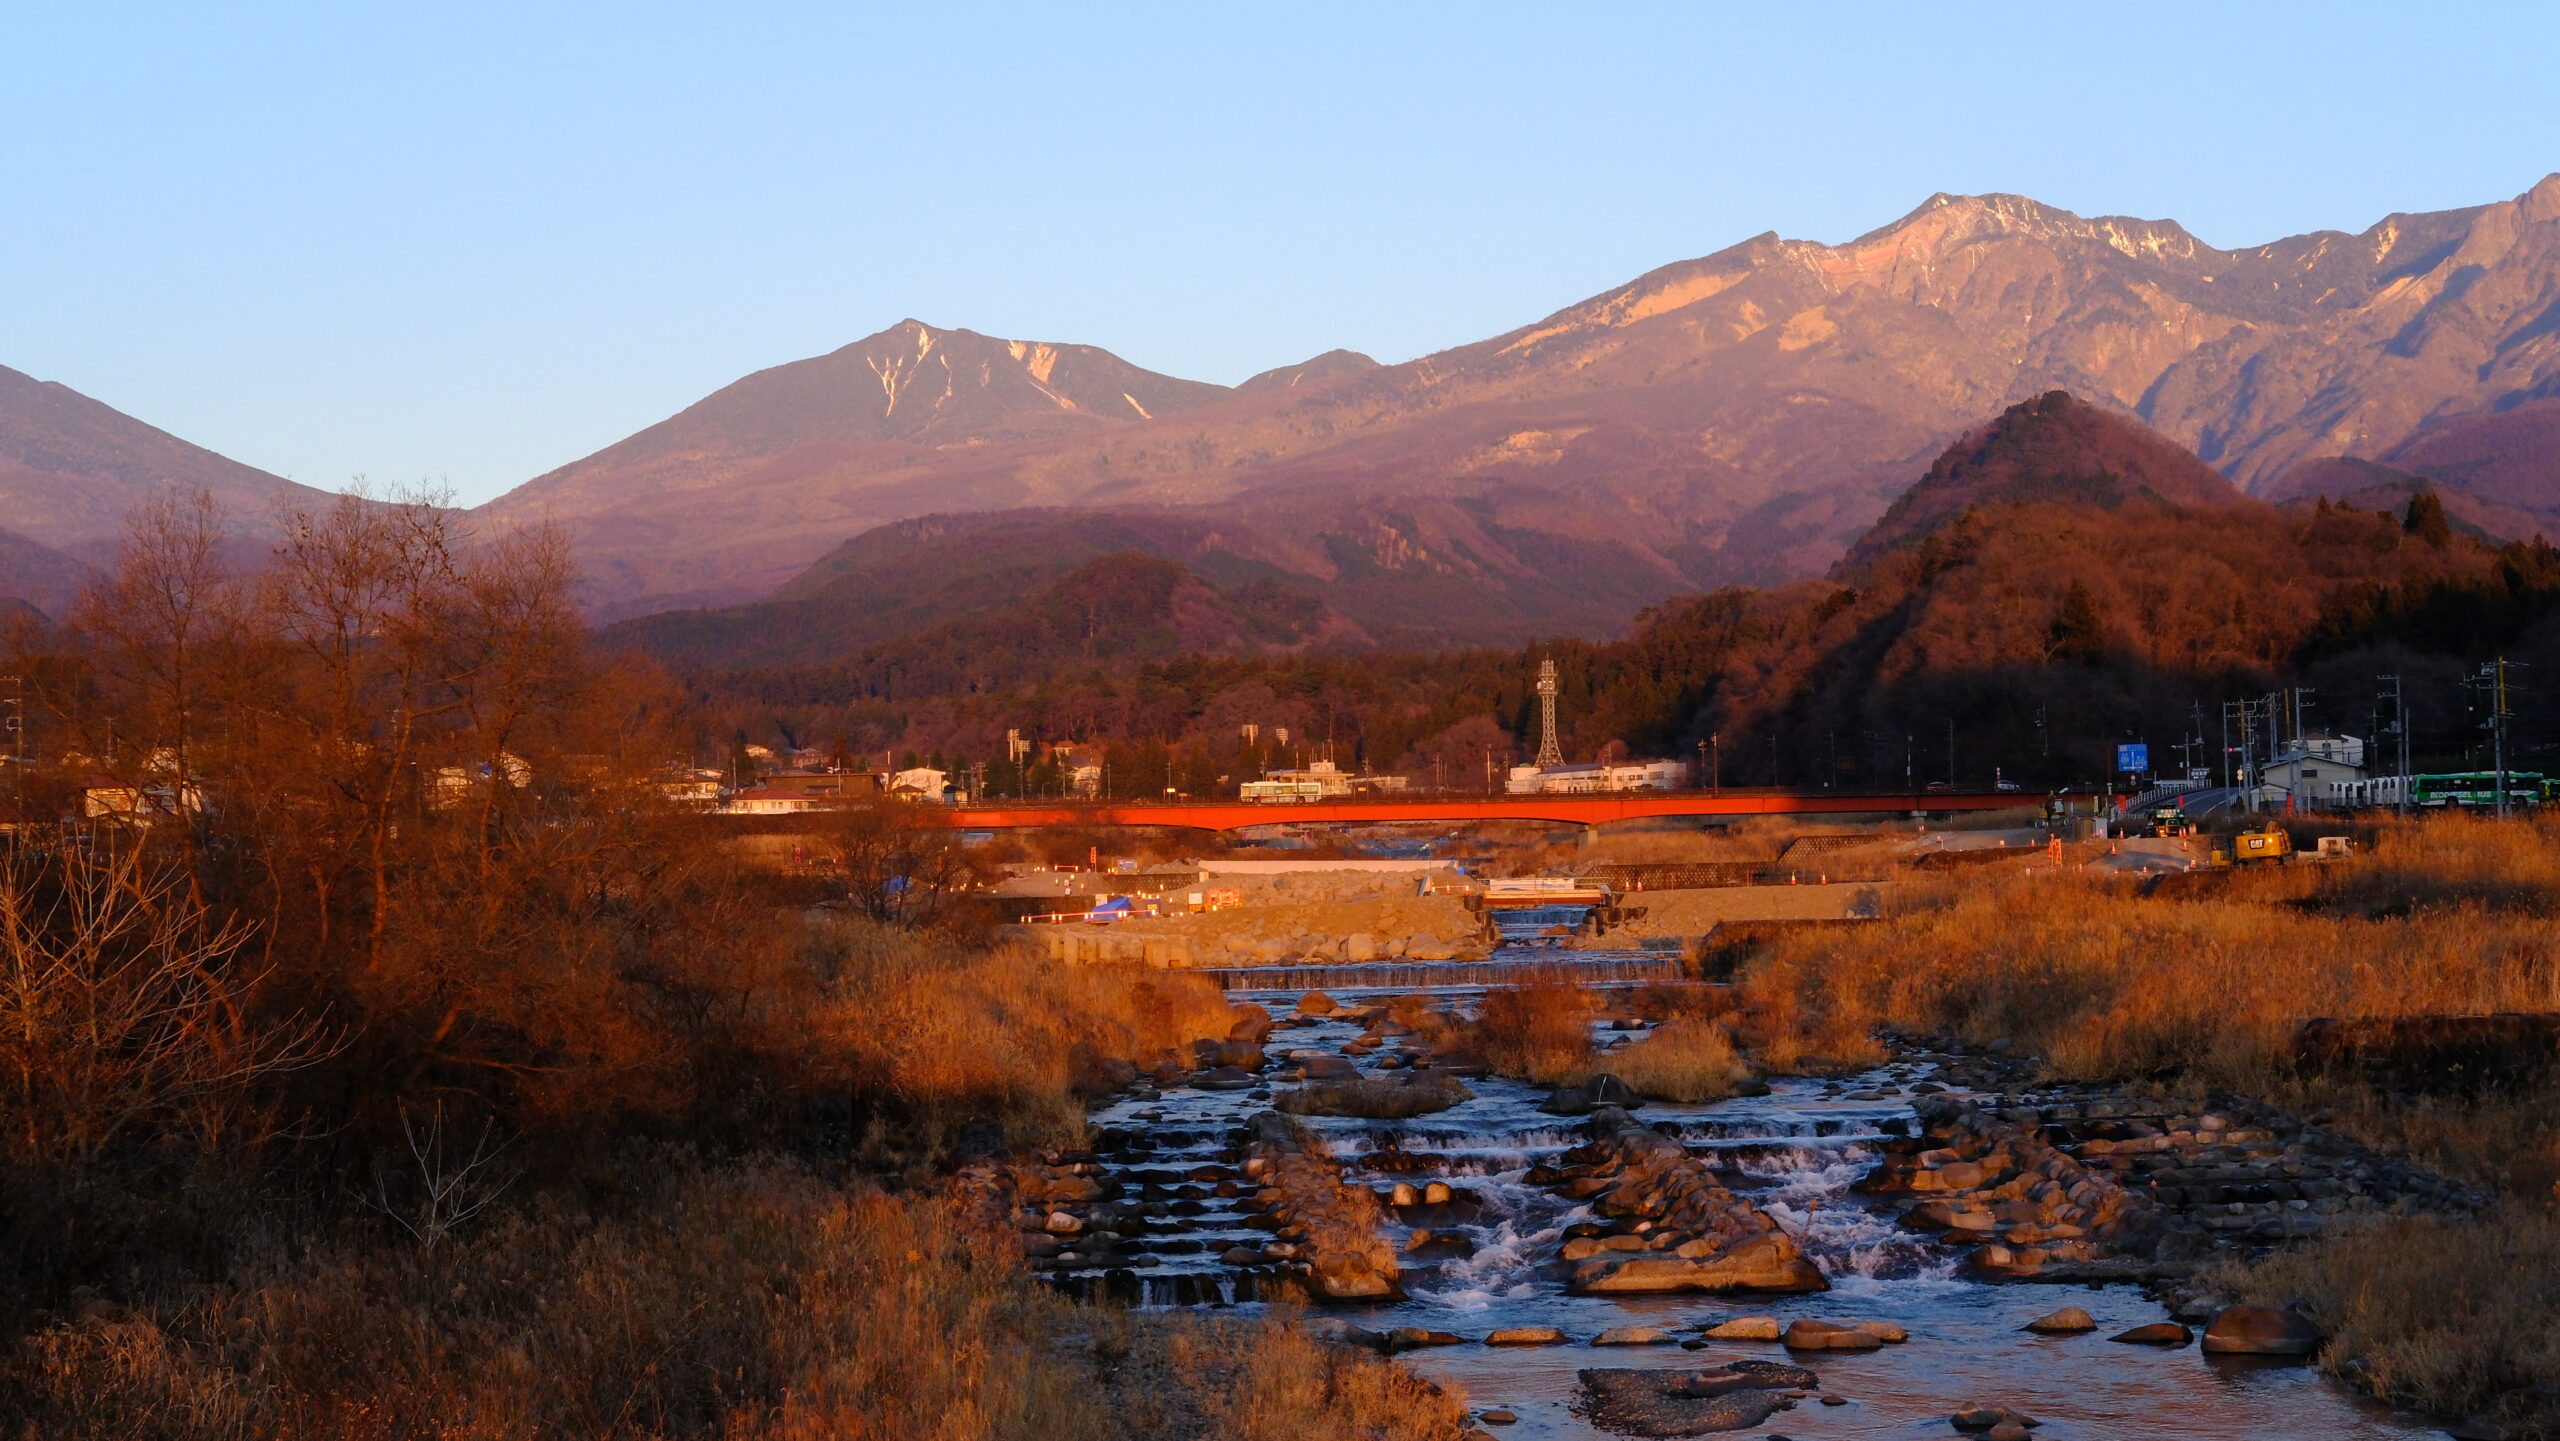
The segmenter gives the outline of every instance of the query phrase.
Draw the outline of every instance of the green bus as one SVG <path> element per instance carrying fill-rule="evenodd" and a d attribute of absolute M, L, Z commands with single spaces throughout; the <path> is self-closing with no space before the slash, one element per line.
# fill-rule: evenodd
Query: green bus
<path fill-rule="evenodd" d="M 2380 776 L 2354 783 L 2347 788 L 2347 800 L 2357 806 L 2398 807 L 2405 802 L 2413 808 L 2495 809 L 2498 804 L 2498 777 L 2495 771 L 2422 774 L 2410 777 Z M 2532 806 L 2551 797 L 2554 782 L 2540 772 L 2510 771 L 2505 776 L 2509 808 Z"/>

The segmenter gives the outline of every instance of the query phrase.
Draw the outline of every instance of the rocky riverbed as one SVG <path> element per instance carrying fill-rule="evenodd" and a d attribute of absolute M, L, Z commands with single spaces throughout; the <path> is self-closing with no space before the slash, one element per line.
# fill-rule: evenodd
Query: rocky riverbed
<path fill-rule="evenodd" d="M 1913 1043 L 1889 1066 L 1841 1080 L 1779 1078 L 1766 1095 L 1557 1118 L 1543 1089 L 1469 1073 L 1454 1105 L 1401 1119 L 1279 1114 L 1274 1102 L 1313 1075 L 1398 1081 L 1434 1061 L 1420 1037 L 1379 1045 L 1355 994 L 1335 1014 L 1292 1018 L 1296 993 L 1258 996 L 1285 1017 L 1251 1066 L 1143 1081 L 1094 1114 L 1094 1150 L 1017 1166 L 1012 1214 L 1035 1266 L 1074 1292 L 1154 1306 L 1301 1306 L 1345 1342 L 1394 1351 L 1427 1375 L 1465 1385 L 1490 1435 L 1583 1438 L 1616 1435 L 1954 1436 L 1959 1412 L 1996 1435 L 2003 1410 L 2036 1420 L 2036 1437 L 2381 1438 L 2432 1434 L 2420 1424 L 2373 1409 L 2291 1357 L 2209 1351 L 2191 1338 L 2212 1316 L 2187 1306 L 2173 1279 L 2218 1244 L 2253 1244 L 2363 1209 L 2468 1204 L 2459 1189 L 2228 1097 L 2189 1111 L 2128 1094 L 2028 1088 L 2024 1063 Z M 1475 994 L 1459 987 L 1432 999 L 1464 1008 Z M 2232 1335 L 2285 1332 L 2283 1315 Z"/>

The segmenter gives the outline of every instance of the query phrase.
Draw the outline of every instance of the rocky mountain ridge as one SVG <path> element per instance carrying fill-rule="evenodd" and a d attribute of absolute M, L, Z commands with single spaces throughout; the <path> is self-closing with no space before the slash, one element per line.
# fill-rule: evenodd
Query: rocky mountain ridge
<path fill-rule="evenodd" d="M 2560 349 L 2560 175 L 2510 201 L 2220 251 L 2170 222 L 2079 216 L 2014 195 L 1936 196 L 1900 220 L 1839 246 L 1767 235 L 1666 267 L 1512 332 L 1393 366 L 1338 352 L 1226 390 L 1161 381 L 1158 400 L 1115 380 L 1060 406 L 991 364 L 983 385 L 935 393 L 948 416 L 884 442 L 809 439 L 808 422 L 736 427 L 724 415 L 790 413 L 784 368 L 745 380 L 691 412 L 494 503 L 500 514 L 546 507 L 581 533 L 607 614 L 766 594 L 849 535 L 912 515 L 1034 506 L 1282 514 L 1316 585 L 1371 568 L 1433 571 L 1505 591 L 1504 567 L 1397 518 L 1432 503 L 1466 505 L 1485 524 L 1578 544 L 1657 594 L 1820 573 L 1968 424 L 2052 388 L 2144 420 L 2250 491 L 2276 491 L 2292 469 L 2338 455 L 2380 458 L 2452 442 L 2516 514 L 2559 505 Z M 854 349 L 911 349 L 929 328 L 909 322 Z M 963 343 L 1015 357 L 1026 345 L 970 336 Z"/>

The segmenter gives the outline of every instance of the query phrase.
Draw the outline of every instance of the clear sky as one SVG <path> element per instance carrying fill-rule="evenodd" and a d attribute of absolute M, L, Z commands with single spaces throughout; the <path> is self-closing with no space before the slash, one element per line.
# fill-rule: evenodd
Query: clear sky
<path fill-rule="evenodd" d="M 620 438 L 748 371 L 835 348 L 909 316 L 1009 337 L 1099 344 L 1147 367 L 1223 383 L 1339 345 L 1396 361 L 1508 329 L 1652 268 L 1763 232 L 1836 242 L 1893 220 L 1935 191 L 2016 191 L 2080 212 L 2175 218 L 2220 246 L 2511 197 L 2560 165 L 2560 6 L 2264 5 L 1325 5 L 1041 5 L 51 4 L 0 9 L 0 363 L 66 384 L 202 445 L 312 484 L 441 482 L 475 502 Z"/>

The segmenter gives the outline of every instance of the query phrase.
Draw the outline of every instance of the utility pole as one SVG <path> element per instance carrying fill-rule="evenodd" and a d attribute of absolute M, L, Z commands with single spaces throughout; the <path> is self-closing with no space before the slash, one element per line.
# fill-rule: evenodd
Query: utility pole
<path fill-rule="evenodd" d="M 1956 752 L 1956 724 L 1951 716 L 1947 722 L 1947 730 L 1948 784 L 1951 791 L 1955 788 L 1957 771 Z"/>
<path fill-rule="evenodd" d="M 2483 666 L 2481 674 L 2490 693 L 2490 710 L 2485 725 L 2491 732 L 2494 756 L 2497 816 L 2504 820 L 2510 813 L 2507 749 L 2507 721 L 2511 713 L 2508 703 L 2507 663 L 2502 656 Z"/>
<path fill-rule="evenodd" d="M 2225 700 L 2220 703 L 2221 743 L 2221 757 L 2224 789 L 2233 788 L 2234 782 L 2232 752 L 2230 742 L 2230 726 L 2232 714 L 2232 702 Z"/>
<path fill-rule="evenodd" d="M 25 722 L 22 678 L 15 676 L 0 677 L 0 683 L 7 686 L 6 738 L 11 750 L 12 803 L 12 822 L 22 824 L 24 819 Z"/>
<path fill-rule="evenodd" d="M 1710 742 L 1711 752 L 1711 790 L 1720 791 L 1720 731 L 1711 732 Z"/>
<path fill-rule="evenodd" d="M 2392 706 L 2392 719 L 2387 733 L 2393 738 L 2397 773 L 2394 791 L 2395 812 L 2405 818 L 2408 813 L 2412 783 L 2410 772 L 2410 738 L 2403 679 L 2400 674 L 2391 673 L 2376 677 L 2389 685 L 2388 695 Z"/>

